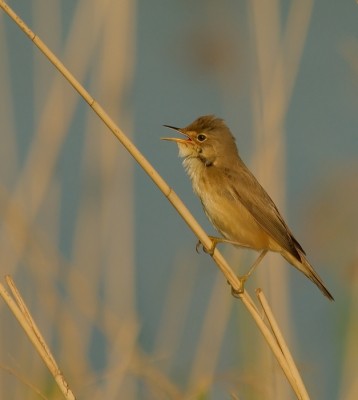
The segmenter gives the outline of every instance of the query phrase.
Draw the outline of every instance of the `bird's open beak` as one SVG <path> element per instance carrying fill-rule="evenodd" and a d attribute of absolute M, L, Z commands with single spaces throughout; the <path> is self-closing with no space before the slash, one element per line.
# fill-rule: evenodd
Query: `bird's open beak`
<path fill-rule="evenodd" d="M 184 129 L 180 128 L 178 128 L 166 125 L 163 125 L 163 126 L 174 130 L 186 136 L 187 137 L 186 139 L 182 138 L 159 138 L 163 140 L 174 141 L 180 143 L 187 143 L 192 141 L 192 140 L 185 131 Z"/>

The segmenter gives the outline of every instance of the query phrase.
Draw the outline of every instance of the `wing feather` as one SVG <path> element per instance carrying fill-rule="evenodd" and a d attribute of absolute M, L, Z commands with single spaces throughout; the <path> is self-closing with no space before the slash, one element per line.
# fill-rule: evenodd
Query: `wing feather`
<path fill-rule="evenodd" d="M 303 249 L 294 237 L 274 203 L 269 196 L 243 162 L 238 169 L 226 168 L 224 174 L 228 184 L 226 187 L 230 187 L 230 192 L 231 196 L 240 202 L 251 214 L 268 235 L 269 235 L 298 260 L 301 261 L 299 251 L 305 254 Z"/>

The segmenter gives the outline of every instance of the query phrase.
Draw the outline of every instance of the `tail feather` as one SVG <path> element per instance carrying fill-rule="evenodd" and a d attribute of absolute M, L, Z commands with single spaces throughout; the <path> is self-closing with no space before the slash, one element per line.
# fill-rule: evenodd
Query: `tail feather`
<path fill-rule="evenodd" d="M 319 276 L 306 259 L 303 253 L 298 248 L 297 250 L 301 259 L 300 263 L 296 258 L 286 251 L 281 253 L 284 258 L 291 264 L 294 266 L 310 279 L 314 283 L 315 283 L 324 295 L 326 297 L 331 301 L 335 299 L 332 296 Z"/>

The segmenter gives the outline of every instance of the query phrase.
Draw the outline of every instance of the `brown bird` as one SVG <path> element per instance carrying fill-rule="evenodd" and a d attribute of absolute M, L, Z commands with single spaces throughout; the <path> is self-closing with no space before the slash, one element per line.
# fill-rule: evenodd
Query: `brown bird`
<path fill-rule="evenodd" d="M 328 299 L 334 300 L 321 279 L 306 259 L 304 250 L 295 238 L 272 200 L 240 158 L 234 137 L 222 119 L 215 118 L 214 114 L 200 117 L 185 128 L 176 128 L 168 125 L 164 126 L 182 133 L 187 138 L 161 138 L 165 140 L 175 141 L 179 149 L 179 156 L 184 158 L 183 164 L 192 181 L 194 193 L 200 198 L 205 214 L 214 227 L 225 239 L 211 237 L 213 244 L 211 248 L 205 250 L 212 255 L 218 242 L 227 242 L 241 247 L 253 249 L 262 253 L 246 275 L 241 278 L 244 283 L 268 251 L 278 252 L 290 263 L 313 281 Z"/>

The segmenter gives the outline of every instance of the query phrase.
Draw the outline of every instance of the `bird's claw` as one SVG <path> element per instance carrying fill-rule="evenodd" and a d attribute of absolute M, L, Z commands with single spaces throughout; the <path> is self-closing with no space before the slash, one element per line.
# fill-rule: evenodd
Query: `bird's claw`
<path fill-rule="evenodd" d="M 217 243 L 214 239 L 216 239 L 210 236 L 209 237 L 212 241 L 212 245 L 209 250 L 208 248 L 206 248 L 203 244 L 203 248 L 204 252 L 212 256 L 214 253 Z M 200 245 L 201 247 L 202 243 L 199 239 L 199 241 L 196 246 L 196 252 L 199 253 Z"/>
<path fill-rule="evenodd" d="M 237 290 L 232 287 L 231 288 L 231 293 L 233 297 L 237 298 L 241 298 L 241 297 L 243 294 L 245 290 L 244 287 L 244 282 L 242 282 L 240 289 Z"/>
<path fill-rule="evenodd" d="M 244 287 L 244 282 L 246 281 L 241 281 L 241 279 L 239 278 L 241 282 L 241 286 L 238 290 L 233 288 L 233 287 L 229 281 L 230 280 L 227 280 L 227 284 L 231 286 L 231 293 L 233 297 L 237 298 L 241 298 L 245 290 Z"/>
<path fill-rule="evenodd" d="M 215 249 L 216 246 L 214 245 L 213 247 L 212 245 L 210 249 L 208 249 L 203 246 L 203 248 L 204 252 L 212 256 L 213 256 Z"/>

